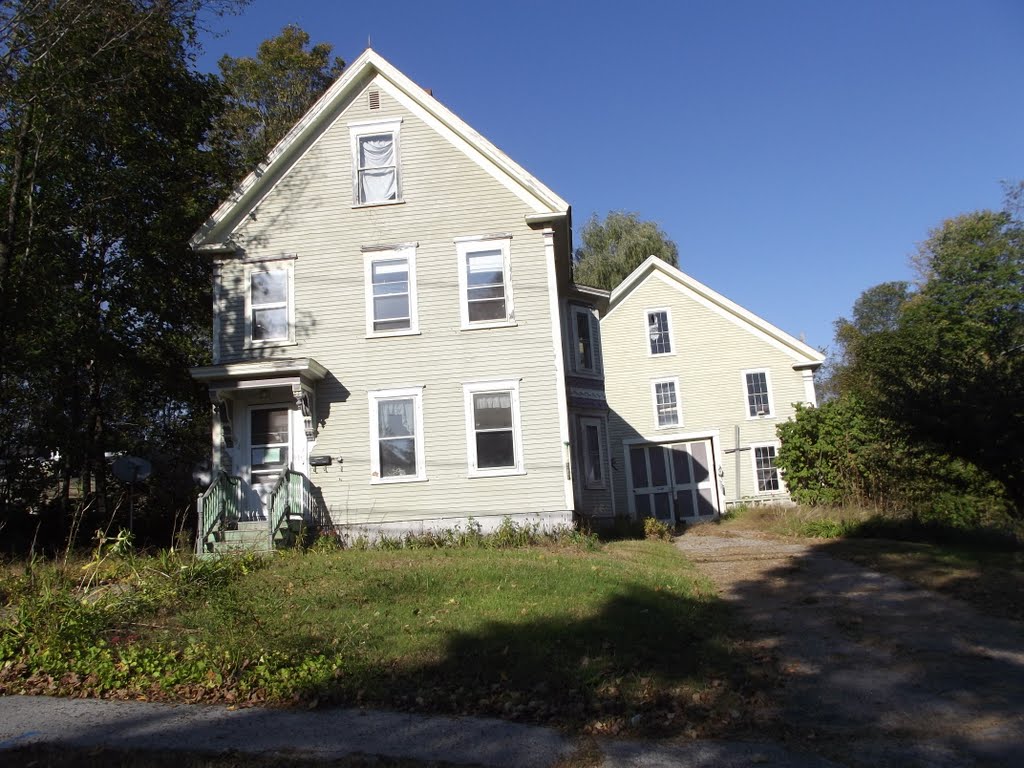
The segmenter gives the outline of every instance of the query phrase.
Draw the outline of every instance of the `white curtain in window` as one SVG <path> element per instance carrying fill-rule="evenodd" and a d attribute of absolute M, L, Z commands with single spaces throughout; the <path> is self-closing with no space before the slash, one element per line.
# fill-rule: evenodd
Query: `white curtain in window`
<path fill-rule="evenodd" d="M 393 400 L 379 403 L 379 433 L 381 437 L 390 437 L 411 436 L 413 432 L 413 400 Z"/>
<path fill-rule="evenodd" d="M 391 134 L 361 138 L 359 143 L 360 155 L 359 159 L 361 192 L 361 200 L 368 202 L 397 199 L 397 179 L 393 136 Z"/>

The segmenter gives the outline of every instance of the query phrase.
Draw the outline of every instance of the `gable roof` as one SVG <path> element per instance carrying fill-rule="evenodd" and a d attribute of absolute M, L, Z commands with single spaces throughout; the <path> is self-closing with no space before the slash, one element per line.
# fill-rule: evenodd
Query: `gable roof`
<path fill-rule="evenodd" d="M 610 315 L 622 301 L 647 280 L 653 277 L 660 278 L 673 287 L 735 323 L 758 335 L 764 337 L 795 359 L 794 367 L 815 369 L 824 362 L 824 354 L 749 311 L 673 266 L 652 254 L 612 291 L 606 316 Z"/>
<path fill-rule="evenodd" d="M 224 244 L 218 243 L 232 226 L 257 205 L 282 175 L 308 148 L 312 140 L 327 130 L 337 116 L 336 108 L 372 79 L 405 107 L 422 119 L 508 187 L 534 209 L 534 215 L 568 216 L 570 206 L 566 202 L 373 50 L 368 48 L 338 78 L 270 152 L 265 160 L 242 181 L 190 239 L 192 249 L 223 250 Z"/>

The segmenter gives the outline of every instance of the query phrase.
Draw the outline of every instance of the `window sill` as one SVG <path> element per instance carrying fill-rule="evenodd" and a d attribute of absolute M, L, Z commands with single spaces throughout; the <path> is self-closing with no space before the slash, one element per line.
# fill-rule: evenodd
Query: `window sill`
<path fill-rule="evenodd" d="M 371 339 L 390 338 L 408 336 L 418 336 L 422 333 L 417 329 L 413 330 L 408 330 L 389 332 L 370 333 L 365 336 L 366 339 Z"/>
<path fill-rule="evenodd" d="M 288 347 L 297 346 L 299 342 L 292 340 L 278 340 L 258 341 L 250 340 L 245 344 L 244 349 L 249 350 L 276 347 Z"/>
<path fill-rule="evenodd" d="M 370 485 L 383 485 L 402 484 L 424 482 L 428 481 L 428 477 L 410 476 L 396 476 L 385 478 L 378 478 L 370 477 Z"/>
<path fill-rule="evenodd" d="M 356 203 L 352 205 L 352 209 L 357 209 L 378 207 L 385 206 L 391 206 L 404 204 L 404 199 L 397 199 L 399 200 L 380 201 L 372 202 Z"/>
<path fill-rule="evenodd" d="M 683 422 L 679 422 L 674 424 L 658 425 L 655 426 L 655 429 L 661 431 L 676 429 L 684 427 Z"/>
<path fill-rule="evenodd" d="M 753 416 L 747 416 L 746 419 L 748 421 L 761 421 L 773 419 L 775 418 L 775 414 L 771 413 L 766 414 Z"/>
<path fill-rule="evenodd" d="M 498 321 L 482 323 L 464 324 L 462 325 L 460 330 L 465 331 L 483 330 L 488 329 L 512 327 L 517 327 L 519 322 L 512 320 L 514 321 Z"/>
<path fill-rule="evenodd" d="M 508 468 L 509 469 L 491 470 L 470 470 L 467 475 L 467 478 L 472 479 L 498 477 L 523 476 L 527 474 L 526 469 Z"/>

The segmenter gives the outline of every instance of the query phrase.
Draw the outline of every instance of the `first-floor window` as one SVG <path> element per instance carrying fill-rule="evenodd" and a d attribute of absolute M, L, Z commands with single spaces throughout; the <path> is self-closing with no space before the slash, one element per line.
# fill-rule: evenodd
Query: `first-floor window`
<path fill-rule="evenodd" d="M 779 474 L 776 465 L 776 449 L 774 445 L 753 446 L 756 479 L 759 492 L 771 492 L 780 490 Z"/>
<path fill-rule="evenodd" d="M 652 390 L 655 412 L 656 424 L 658 428 L 677 426 L 681 424 L 678 394 L 678 380 L 674 379 L 659 380 L 652 382 Z"/>
<path fill-rule="evenodd" d="M 466 408 L 468 456 L 470 475 L 484 476 L 489 475 L 514 474 L 523 472 L 522 441 L 519 412 L 519 381 L 485 382 L 464 385 Z"/>
<path fill-rule="evenodd" d="M 605 488 L 605 465 L 604 450 L 602 438 L 603 428 L 603 421 L 597 418 L 583 417 L 581 421 L 584 484 L 586 488 Z"/>
<path fill-rule="evenodd" d="M 422 387 L 397 390 L 382 390 L 370 393 L 371 442 L 371 482 L 395 482 L 426 479 L 423 452 L 422 416 Z"/>

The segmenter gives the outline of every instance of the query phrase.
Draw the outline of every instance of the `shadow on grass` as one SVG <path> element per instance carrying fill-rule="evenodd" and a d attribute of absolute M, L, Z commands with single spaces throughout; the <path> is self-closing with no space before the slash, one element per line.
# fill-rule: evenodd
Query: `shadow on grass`
<path fill-rule="evenodd" d="M 763 636 L 777 639 L 785 676 L 781 696 L 783 733 L 841 761 L 855 754 L 861 765 L 888 766 L 921 765 L 1018 765 L 1024 738 L 1024 642 L 1020 625 L 981 615 L 958 602 L 937 599 L 936 594 L 826 555 L 839 552 L 849 541 L 822 543 L 810 553 L 757 571 L 731 587 L 735 600 Z"/>
<path fill-rule="evenodd" d="M 395 663 L 388 669 L 368 665 L 338 679 L 300 692 L 301 699 L 347 705 L 355 704 L 422 711 L 493 716 L 522 721 L 553 724 L 589 732 L 675 733 L 686 727 L 703 733 L 726 733 L 748 699 L 765 687 L 769 669 L 751 671 L 752 657 L 730 633 L 726 606 L 717 600 L 697 600 L 664 591 L 633 587 L 607 601 L 598 613 L 584 620 L 548 618 L 524 622 L 487 624 L 478 631 L 451 634 L 436 662 L 418 665 Z"/>

